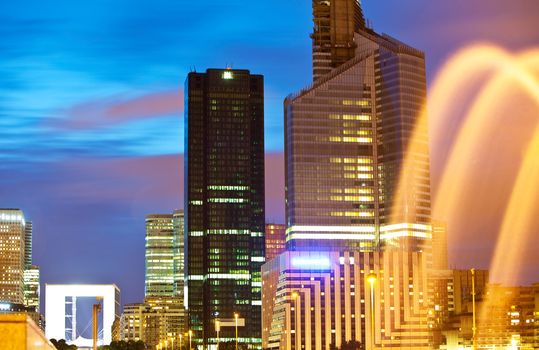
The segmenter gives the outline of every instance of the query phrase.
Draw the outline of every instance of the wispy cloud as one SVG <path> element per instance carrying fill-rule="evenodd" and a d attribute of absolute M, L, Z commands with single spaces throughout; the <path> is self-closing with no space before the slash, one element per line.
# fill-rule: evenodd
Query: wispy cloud
<path fill-rule="evenodd" d="M 122 97 L 113 97 L 81 103 L 68 108 L 61 113 L 63 117 L 54 119 L 53 126 L 59 129 L 91 129 L 109 127 L 121 123 L 130 122 L 136 120 L 151 118 L 161 118 L 172 115 L 183 116 L 183 91 L 179 90 L 174 91 L 164 91 L 146 94 L 130 98 Z"/>

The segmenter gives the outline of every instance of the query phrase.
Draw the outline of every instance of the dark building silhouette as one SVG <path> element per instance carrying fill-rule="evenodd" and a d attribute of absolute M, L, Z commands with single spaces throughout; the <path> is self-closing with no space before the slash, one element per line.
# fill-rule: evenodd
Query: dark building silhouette
<path fill-rule="evenodd" d="M 235 341 L 235 323 L 234 314 L 238 314 L 239 344 L 251 347 L 261 347 L 261 266 L 265 260 L 264 245 L 265 216 L 264 207 L 264 97 L 263 76 L 251 74 L 248 70 L 210 69 L 203 73 L 190 73 L 186 81 L 185 170 L 185 260 L 189 330 L 193 331 L 193 339 L 197 344 L 212 345 L 217 344 L 216 320 L 220 321 L 220 342 Z"/>

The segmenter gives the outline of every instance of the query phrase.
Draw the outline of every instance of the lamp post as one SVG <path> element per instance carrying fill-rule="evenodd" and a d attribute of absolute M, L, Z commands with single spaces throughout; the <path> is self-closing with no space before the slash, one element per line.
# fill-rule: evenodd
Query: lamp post
<path fill-rule="evenodd" d="M 189 330 L 188 334 L 189 336 L 189 350 L 191 350 L 192 346 L 192 330 Z"/>
<path fill-rule="evenodd" d="M 472 285 L 472 315 L 472 325 L 473 345 L 473 350 L 477 350 L 477 338 L 476 334 L 477 330 L 476 325 L 476 303 L 475 280 L 475 269 L 473 268 L 471 269 Z"/>
<path fill-rule="evenodd" d="M 298 304 L 299 298 L 300 296 L 298 292 L 294 291 L 291 295 L 294 300 L 294 304 L 295 310 L 294 309 L 295 319 L 295 340 L 296 346 L 295 344 L 296 349 L 301 349 L 301 345 L 300 330 L 298 323 L 299 319 L 298 315 L 299 311 Z"/>
<path fill-rule="evenodd" d="M 369 282 L 370 286 L 371 308 L 371 349 L 374 349 L 375 345 L 375 331 L 374 314 L 375 316 L 374 307 L 374 284 L 375 284 L 377 280 L 377 276 L 373 273 L 372 273 L 367 276 L 367 281 Z"/>
<path fill-rule="evenodd" d="M 217 350 L 219 350 L 220 336 L 220 322 L 221 321 L 217 320 L 215 322 L 215 327 L 217 335 Z"/>
<path fill-rule="evenodd" d="M 235 350 L 238 350 L 238 317 L 239 317 L 238 313 L 234 313 L 235 323 L 235 335 L 236 339 Z"/>
<path fill-rule="evenodd" d="M 179 335 L 180 343 L 180 350 L 184 350 L 182 348 L 183 344 L 182 339 L 182 334 Z"/>

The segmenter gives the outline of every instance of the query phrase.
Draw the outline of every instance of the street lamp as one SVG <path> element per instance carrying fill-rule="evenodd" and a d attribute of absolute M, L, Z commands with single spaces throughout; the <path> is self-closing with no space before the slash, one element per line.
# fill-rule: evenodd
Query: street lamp
<path fill-rule="evenodd" d="M 236 339 L 235 350 L 238 350 L 238 317 L 239 317 L 238 313 L 234 313 L 235 323 L 235 333 Z"/>
<path fill-rule="evenodd" d="M 217 350 L 219 350 L 220 336 L 220 322 L 221 321 L 217 320 L 215 322 L 215 327 L 217 335 Z"/>
<path fill-rule="evenodd" d="M 475 269 L 473 268 L 471 269 L 472 283 L 472 330 L 473 342 L 472 349 L 475 350 L 477 349 L 477 340 L 476 313 L 476 300 L 475 279 Z"/>
<path fill-rule="evenodd" d="M 191 350 L 192 346 L 192 330 L 189 330 L 188 334 L 189 336 L 189 350 Z"/>
<path fill-rule="evenodd" d="M 182 334 L 179 335 L 180 343 L 180 350 L 184 350 L 182 348 L 183 344 L 182 339 Z"/>
<path fill-rule="evenodd" d="M 370 348 L 374 349 L 375 343 L 375 337 L 374 310 L 374 285 L 377 281 L 377 277 L 375 273 L 371 273 L 367 276 L 367 280 L 370 285 L 371 307 L 371 337 L 372 347 Z"/>
<path fill-rule="evenodd" d="M 294 300 L 295 312 L 295 337 L 296 349 L 301 349 L 301 333 L 300 335 L 301 329 L 299 323 L 299 317 L 300 313 L 299 312 L 299 308 L 298 304 L 300 300 L 300 295 L 298 292 L 294 291 L 291 295 Z"/>

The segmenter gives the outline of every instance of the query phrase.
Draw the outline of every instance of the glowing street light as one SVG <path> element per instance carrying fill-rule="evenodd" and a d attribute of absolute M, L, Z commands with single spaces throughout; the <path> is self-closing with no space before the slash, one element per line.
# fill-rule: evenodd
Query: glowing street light
<path fill-rule="evenodd" d="M 215 322 L 215 327 L 217 335 L 217 350 L 219 350 L 220 336 L 220 322 L 221 321 L 217 320 Z"/>
<path fill-rule="evenodd" d="M 183 343 L 182 340 L 182 334 L 179 335 L 180 343 L 180 350 L 182 350 Z"/>
<path fill-rule="evenodd" d="M 374 285 L 377 281 L 377 277 L 375 273 L 371 273 L 367 276 L 367 280 L 370 285 L 371 307 L 371 335 L 372 349 L 374 349 L 375 343 L 375 336 L 374 315 Z"/>
<path fill-rule="evenodd" d="M 296 347 L 297 349 L 301 349 L 301 336 L 300 334 L 301 330 L 299 324 L 299 317 L 300 319 L 299 308 L 298 304 L 300 301 L 300 295 L 297 291 L 293 291 L 291 295 L 292 299 L 294 299 L 295 305 L 294 303 L 295 309 L 295 331 Z"/>
<path fill-rule="evenodd" d="M 192 330 L 189 330 L 188 334 L 189 336 L 189 350 L 193 349 L 192 348 Z"/>
<path fill-rule="evenodd" d="M 235 350 L 238 350 L 238 317 L 239 317 L 238 313 L 234 313 L 235 323 L 235 329 L 236 343 Z"/>

